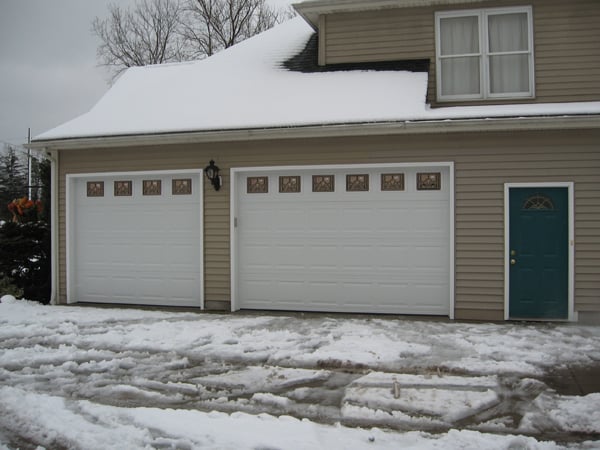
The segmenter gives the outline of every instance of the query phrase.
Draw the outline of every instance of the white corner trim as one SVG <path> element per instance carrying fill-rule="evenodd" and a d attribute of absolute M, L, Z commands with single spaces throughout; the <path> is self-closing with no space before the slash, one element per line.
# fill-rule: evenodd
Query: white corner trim
<path fill-rule="evenodd" d="M 67 174 L 65 181 L 65 243 L 66 253 L 65 257 L 66 273 L 66 296 L 67 304 L 74 303 L 71 286 L 73 278 L 73 273 L 71 262 L 73 261 L 72 252 L 72 239 L 71 234 L 74 227 L 72 224 L 73 219 L 72 215 L 74 201 L 72 192 L 73 190 L 74 176 Z"/>
<path fill-rule="evenodd" d="M 238 309 L 237 305 L 238 301 L 237 296 L 237 278 L 238 274 L 237 265 L 237 238 L 236 227 L 237 205 L 237 174 L 243 169 L 235 168 L 231 168 L 230 171 L 230 309 L 232 313 Z"/>
<path fill-rule="evenodd" d="M 230 296 L 232 312 L 238 310 L 237 285 L 238 272 L 237 263 L 237 246 L 238 242 L 236 230 L 237 204 L 237 191 L 238 187 L 237 178 L 238 174 L 243 173 L 303 170 L 311 169 L 318 170 L 337 170 L 365 168 L 369 169 L 386 168 L 398 168 L 437 167 L 448 168 L 449 176 L 449 283 L 449 310 L 448 315 L 449 319 L 455 319 L 455 187 L 454 162 L 449 161 L 445 162 L 388 163 L 348 164 L 314 165 L 268 166 L 254 167 L 230 167 Z"/>
<path fill-rule="evenodd" d="M 450 259 L 449 266 L 449 271 L 450 306 L 449 319 L 453 320 L 455 317 L 455 263 L 456 259 L 455 250 L 455 222 L 456 218 L 455 213 L 455 185 L 454 166 L 454 162 L 448 162 L 449 172 L 449 203 L 450 201 L 449 210 L 450 217 L 449 218 L 449 255 Z"/>
<path fill-rule="evenodd" d="M 568 321 L 572 322 L 577 321 L 577 315 L 574 308 L 575 250 L 575 220 L 574 207 L 575 201 L 574 182 L 541 182 L 539 183 L 505 183 L 504 186 L 504 320 L 510 320 L 509 300 L 510 276 L 510 205 L 509 192 L 511 188 L 553 188 L 560 187 L 567 188 L 568 204 L 568 259 Z"/>
<path fill-rule="evenodd" d="M 59 249 L 58 242 L 59 237 L 58 220 L 58 153 L 55 149 L 46 153 L 49 158 L 51 163 L 51 175 L 50 218 L 51 240 L 51 251 L 50 255 L 51 271 L 51 283 L 50 304 L 55 305 L 59 303 L 59 284 L 58 273 L 59 257 L 58 253 Z"/>

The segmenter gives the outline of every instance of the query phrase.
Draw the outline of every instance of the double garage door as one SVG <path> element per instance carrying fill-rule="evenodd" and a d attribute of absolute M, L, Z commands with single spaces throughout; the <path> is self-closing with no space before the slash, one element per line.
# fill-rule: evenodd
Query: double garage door
<path fill-rule="evenodd" d="M 451 315 L 451 205 L 452 179 L 449 165 L 413 166 L 393 166 L 308 167 L 262 170 L 232 169 L 232 308 L 283 310 Z M 67 177 L 67 296 L 69 301 L 202 307 L 203 296 L 202 213 L 201 172 L 197 171 L 76 175 Z"/>
<path fill-rule="evenodd" d="M 123 173 L 111 175 L 94 174 L 83 176 L 68 176 L 67 181 L 68 204 L 67 217 L 67 295 L 68 301 L 181 306 L 202 306 L 202 214 L 201 171 L 179 172 Z"/>
<path fill-rule="evenodd" d="M 451 217 L 450 210 L 451 182 L 449 165 L 436 166 L 403 166 L 331 168 L 306 168 L 279 170 L 233 171 L 235 185 L 233 245 L 233 308 L 379 313 L 450 315 L 451 303 Z"/>

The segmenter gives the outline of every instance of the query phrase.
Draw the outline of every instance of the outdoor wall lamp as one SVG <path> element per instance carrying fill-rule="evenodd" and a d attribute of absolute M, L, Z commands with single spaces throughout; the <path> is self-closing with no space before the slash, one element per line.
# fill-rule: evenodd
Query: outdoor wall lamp
<path fill-rule="evenodd" d="M 221 185 L 221 178 L 219 175 L 219 168 L 215 165 L 214 160 L 210 160 L 209 165 L 203 170 L 206 176 L 213 186 L 216 192 L 220 189 Z"/>

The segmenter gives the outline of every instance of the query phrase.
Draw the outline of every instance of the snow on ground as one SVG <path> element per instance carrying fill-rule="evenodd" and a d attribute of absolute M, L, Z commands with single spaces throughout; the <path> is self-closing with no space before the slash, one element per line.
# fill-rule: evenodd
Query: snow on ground
<path fill-rule="evenodd" d="M 0 447 L 93 448 L 445 448 L 593 448 L 600 445 L 599 394 L 567 396 L 552 390 L 545 382 L 545 372 L 568 366 L 596 364 L 600 359 L 600 328 L 563 324 L 481 324 L 410 320 L 387 317 L 353 317 L 314 315 L 222 315 L 82 307 L 45 306 L 4 296 L 0 304 Z"/>
<path fill-rule="evenodd" d="M 94 404 L 88 401 L 75 401 L 52 396 L 27 393 L 20 389 L 4 387 L 0 389 L 3 402 L 12 413 L 11 420 L 28 431 L 30 439 L 49 447 L 60 446 L 70 448 L 101 449 L 118 448 L 135 449 L 139 448 L 214 449 L 359 449 L 363 448 L 384 449 L 526 449 L 557 449 L 561 447 L 552 442 L 540 442 L 531 437 L 494 435 L 464 430 L 452 430 L 445 434 L 435 435 L 416 431 L 401 433 L 376 429 L 349 428 L 337 425 L 324 425 L 287 416 L 276 417 L 266 414 L 251 415 L 243 413 L 226 414 L 217 412 L 208 412 L 151 408 L 126 408 Z M 32 410 L 36 412 L 35 424 L 31 419 Z"/>

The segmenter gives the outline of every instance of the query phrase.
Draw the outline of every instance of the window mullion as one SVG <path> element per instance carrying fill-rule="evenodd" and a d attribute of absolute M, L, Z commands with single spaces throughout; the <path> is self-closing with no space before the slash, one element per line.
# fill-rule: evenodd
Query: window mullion
<path fill-rule="evenodd" d="M 444 55 L 440 55 L 439 58 L 442 59 L 456 58 L 467 57 L 479 57 L 481 56 L 481 52 L 477 53 L 460 54 Z"/>
<path fill-rule="evenodd" d="M 495 56 L 514 55 L 529 55 L 531 52 L 528 50 L 518 50 L 516 51 L 496 52 L 488 52 L 489 56 Z"/>
<path fill-rule="evenodd" d="M 489 46 L 488 19 L 489 14 L 483 10 L 480 14 L 480 38 L 482 55 L 481 59 L 482 63 L 481 71 L 482 77 L 482 98 L 486 99 L 489 97 L 490 71 L 489 57 L 490 53 Z"/>

